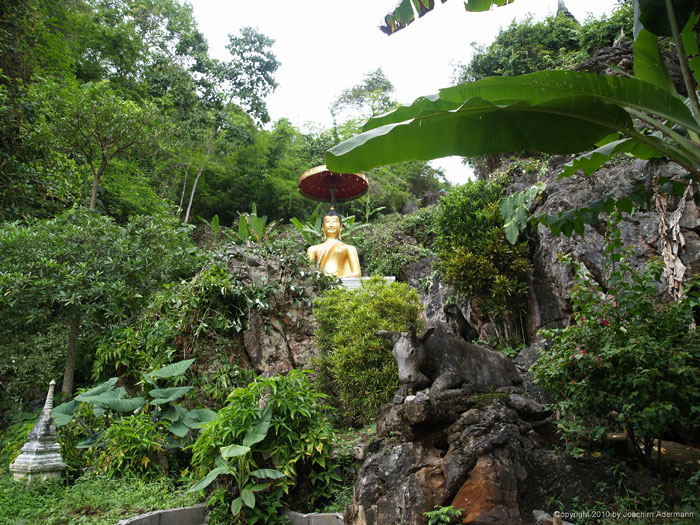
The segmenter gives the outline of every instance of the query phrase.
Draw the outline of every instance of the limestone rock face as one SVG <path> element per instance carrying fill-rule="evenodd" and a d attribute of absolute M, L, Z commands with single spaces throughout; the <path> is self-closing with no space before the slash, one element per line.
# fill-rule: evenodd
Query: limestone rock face
<path fill-rule="evenodd" d="M 294 368 L 306 368 L 317 352 L 313 339 L 313 334 L 316 326 L 308 300 L 320 291 L 310 278 L 311 270 L 303 276 L 284 267 L 279 258 L 273 257 L 264 258 L 254 253 L 247 246 L 230 246 L 227 251 L 230 271 L 243 282 L 276 288 L 271 298 L 269 307 L 264 311 L 250 309 L 247 328 L 243 331 L 243 347 L 251 366 L 258 372 L 270 374 L 283 374 Z"/>
<path fill-rule="evenodd" d="M 402 525 L 415 525 L 428 523 L 424 513 L 438 506 L 452 505 L 463 510 L 460 522 L 477 525 L 530 523 L 533 510 L 546 508 L 552 493 L 567 505 L 581 505 L 609 495 L 608 479 L 611 460 L 604 458 L 575 458 L 551 450 L 553 427 L 548 410 L 541 404 L 520 394 L 470 392 L 465 390 L 452 390 L 435 399 L 417 403 L 417 398 L 399 405 L 387 405 L 381 408 L 377 421 L 378 438 L 368 446 L 366 459 L 356 480 L 354 504 L 346 509 L 345 523 L 365 525 L 387 523 Z M 642 493 L 647 493 L 653 484 L 648 484 L 632 471 L 624 467 L 626 479 Z"/>
<path fill-rule="evenodd" d="M 520 523 L 518 486 L 527 477 L 520 460 L 521 449 L 534 447 L 538 439 L 532 429 L 549 425 L 545 407 L 533 419 L 533 406 L 516 399 L 517 394 L 475 394 L 460 389 L 422 403 L 414 402 L 382 407 L 378 419 L 379 439 L 369 446 L 370 455 L 360 471 L 356 485 L 356 503 L 346 515 L 347 522 L 360 524 L 385 523 L 412 525 L 428 522 L 423 514 L 438 505 L 454 505 L 464 509 L 464 523 Z M 533 421 L 527 422 L 519 418 L 517 409 L 509 405 L 521 407 Z"/>
<path fill-rule="evenodd" d="M 540 329 L 568 326 L 571 314 L 570 291 L 574 283 L 574 274 L 561 259 L 561 255 L 567 255 L 584 266 L 594 280 L 604 284 L 607 277 L 602 251 L 607 217 L 601 214 L 601 221 L 597 228 L 586 226 L 583 236 L 575 233 L 570 237 L 555 235 L 547 227 L 540 225 L 528 234 L 533 256 L 533 266 L 528 278 L 528 312 L 525 320 L 527 341 L 534 344 L 538 341 L 537 333 Z M 551 214 L 585 206 L 589 203 L 607 196 L 619 198 L 629 193 L 642 178 L 649 176 L 679 179 L 685 171 L 674 163 L 640 160 L 600 169 L 590 177 L 580 174 L 557 181 L 563 166 L 571 157 L 557 156 L 550 159 L 549 170 L 544 179 L 548 187 L 533 212 Z M 424 304 L 427 324 L 441 323 L 447 326 L 448 333 L 469 340 L 479 338 L 489 344 L 495 333 L 492 326 L 469 308 L 470 298 L 463 298 L 456 304 L 450 304 L 452 289 L 440 281 L 435 271 L 435 258 L 429 258 L 410 265 L 409 284 L 418 291 Z M 633 267 L 640 268 L 652 257 L 662 256 L 662 241 L 659 231 L 660 213 L 653 207 L 626 217 L 619 225 L 624 246 L 632 246 L 637 256 L 631 261 Z M 679 230 L 685 242 L 679 253 L 687 275 L 700 273 L 700 212 L 693 200 L 686 200 L 679 222 Z M 537 182 L 537 174 L 517 175 L 507 191 L 512 192 L 524 190 Z M 679 206 L 680 198 L 670 197 L 666 211 L 667 217 Z"/>
<path fill-rule="evenodd" d="M 539 225 L 534 233 L 533 243 L 534 247 L 533 270 L 530 281 L 530 306 L 528 314 L 528 330 L 532 341 L 540 328 L 568 326 L 571 309 L 569 304 L 570 292 L 573 285 L 573 274 L 561 260 L 559 255 L 566 254 L 584 266 L 594 280 L 604 284 L 607 277 L 602 251 L 604 240 L 605 216 L 601 216 L 599 228 L 585 227 L 584 235 L 556 236 L 546 227 Z M 565 210 L 584 207 L 588 203 L 608 195 L 619 198 L 629 192 L 642 177 L 649 175 L 678 179 L 683 173 L 682 168 L 672 163 L 653 163 L 649 161 L 637 161 L 599 170 L 591 176 L 577 175 L 567 179 L 555 180 L 565 159 L 554 158 L 550 164 L 551 170 L 547 178 L 547 189 L 544 198 L 534 211 L 538 213 L 554 214 Z M 649 209 L 624 218 L 619 224 L 623 245 L 633 247 L 637 256 L 631 261 L 632 267 L 641 268 L 649 258 L 662 255 L 662 244 L 658 229 L 660 216 L 656 209 Z M 685 245 L 680 251 L 680 258 L 689 273 L 697 273 L 700 269 L 700 238 L 698 234 L 698 209 L 692 201 L 686 201 L 680 224 L 680 231 L 685 239 Z M 514 189 L 530 185 L 535 180 L 525 178 L 515 182 Z M 679 199 L 670 199 L 667 215 L 678 207 Z"/>

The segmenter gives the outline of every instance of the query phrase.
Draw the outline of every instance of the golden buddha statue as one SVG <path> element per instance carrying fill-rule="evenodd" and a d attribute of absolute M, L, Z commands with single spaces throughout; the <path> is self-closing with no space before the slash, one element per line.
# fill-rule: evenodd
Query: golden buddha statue
<path fill-rule="evenodd" d="M 333 208 L 323 217 L 322 228 L 326 238 L 323 243 L 309 247 L 307 253 L 309 259 L 317 264 L 322 271 L 340 277 L 361 277 L 361 272 L 357 250 L 354 246 L 343 243 L 340 239 L 342 228 L 341 216 Z"/>

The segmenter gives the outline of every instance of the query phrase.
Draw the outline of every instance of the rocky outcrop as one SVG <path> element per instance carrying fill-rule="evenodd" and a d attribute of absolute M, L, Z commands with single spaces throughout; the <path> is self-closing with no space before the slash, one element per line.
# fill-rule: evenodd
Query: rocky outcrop
<path fill-rule="evenodd" d="M 576 69 L 577 71 L 594 73 L 613 76 L 618 76 L 633 75 L 634 58 L 633 53 L 633 43 L 629 34 L 630 39 L 624 40 L 617 45 L 602 48 L 592 57 L 582 62 Z M 666 68 L 669 73 L 670 78 L 677 90 L 681 95 L 686 96 L 687 92 L 683 79 L 682 72 L 677 57 L 674 52 L 668 51 L 663 51 L 663 57 Z"/>
<path fill-rule="evenodd" d="M 607 218 L 601 214 L 599 227 L 586 226 L 583 236 L 575 233 L 570 237 L 555 234 L 547 227 L 540 225 L 532 232 L 533 268 L 529 281 L 530 293 L 528 319 L 528 331 L 533 340 L 538 329 L 567 325 L 571 311 L 569 303 L 570 291 L 573 285 L 573 273 L 560 258 L 565 254 L 584 266 L 590 275 L 605 288 L 607 277 L 602 251 Z M 556 157 L 550 163 L 550 172 L 547 178 L 547 189 L 543 199 L 534 210 L 534 213 L 554 214 L 566 210 L 585 207 L 590 202 L 608 196 L 619 198 L 629 193 L 639 181 L 648 176 L 679 179 L 684 171 L 674 163 L 654 163 L 650 161 L 636 161 L 602 169 L 589 177 L 582 174 L 560 180 L 556 179 L 566 158 Z M 633 267 L 641 268 L 649 258 L 662 255 L 662 238 L 659 232 L 660 212 L 652 206 L 651 209 L 636 212 L 632 215 L 625 214 L 619 225 L 623 245 L 633 248 L 636 255 L 631 262 Z M 698 208 L 688 199 L 680 223 L 680 231 L 686 243 L 680 251 L 680 259 L 687 268 L 688 273 L 695 274 L 700 271 L 700 235 Z M 534 177 L 524 176 L 514 182 L 514 191 L 534 183 Z M 680 199 L 676 197 L 669 202 L 668 214 L 678 206 Z"/>
<path fill-rule="evenodd" d="M 242 339 L 244 352 L 250 364 L 257 372 L 274 375 L 288 372 L 294 368 L 306 368 L 318 353 L 312 336 L 316 326 L 309 301 L 320 292 L 318 281 L 312 278 L 313 274 L 311 269 L 301 273 L 294 268 L 287 268 L 277 256 L 264 257 L 257 253 L 250 246 L 234 245 L 227 249 L 230 271 L 245 283 L 269 288 L 269 306 L 263 310 L 254 308 L 250 310 Z"/>
<path fill-rule="evenodd" d="M 576 498 L 576 508 L 609 494 L 609 488 L 602 481 L 609 478 L 610 460 L 603 457 L 577 459 L 550 450 L 554 437 L 550 411 L 536 401 L 517 393 L 476 393 L 463 390 L 454 390 L 438 399 L 418 395 L 399 405 L 385 405 L 380 411 L 377 424 L 379 438 L 369 445 L 367 458 L 361 469 L 356 483 L 354 503 L 346 510 L 346 523 L 358 525 L 383 523 L 414 525 L 428 523 L 424 513 L 438 506 L 450 505 L 463 510 L 461 522 L 467 524 L 509 524 L 530 523 L 534 510 L 547 508 L 551 495 L 556 494 L 559 500 L 571 509 Z M 630 486 L 634 486 L 643 493 L 648 492 L 651 484 L 623 466 Z"/>

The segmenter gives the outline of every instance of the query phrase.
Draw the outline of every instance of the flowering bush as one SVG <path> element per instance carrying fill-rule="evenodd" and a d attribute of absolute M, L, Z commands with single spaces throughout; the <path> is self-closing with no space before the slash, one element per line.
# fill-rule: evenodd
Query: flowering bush
<path fill-rule="evenodd" d="M 618 234 L 612 236 L 606 247 L 609 277 L 606 293 L 580 266 L 568 261 L 576 271 L 576 282 L 571 295 L 574 317 L 572 325 L 564 329 L 544 331 L 543 335 L 550 341 L 552 347 L 543 353 L 534 368 L 535 382 L 544 386 L 552 392 L 561 415 L 559 427 L 567 437 L 594 440 L 602 439 L 608 432 L 624 430 L 644 463 L 653 463 L 654 442 L 671 428 L 697 429 L 700 425 L 700 342 L 695 332 L 690 301 L 662 302 L 656 289 L 663 269 L 659 262 L 652 261 L 643 272 L 633 271 L 624 255 Z"/>

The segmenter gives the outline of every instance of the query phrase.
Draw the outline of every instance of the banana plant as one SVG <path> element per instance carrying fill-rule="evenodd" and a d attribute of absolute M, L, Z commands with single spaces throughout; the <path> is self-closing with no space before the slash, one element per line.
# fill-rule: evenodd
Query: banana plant
<path fill-rule="evenodd" d="M 260 481 L 266 479 L 279 479 L 285 477 L 284 473 L 274 469 L 257 469 L 252 456 L 253 446 L 266 438 L 271 422 L 272 410 L 268 407 L 263 410 L 260 420 L 246 431 L 241 444 L 234 444 L 220 448 L 220 454 L 215 461 L 216 467 L 209 472 L 203 479 L 193 485 L 188 492 L 195 492 L 205 489 L 220 475 L 228 475 L 234 478 L 238 493 L 237 497 L 232 501 L 230 509 L 233 516 L 238 517 L 244 506 L 253 509 L 256 503 L 256 493 L 268 488 L 271 483 Z M 228 461 L 229 458 L 235 458 L 235 465 Z"/>
<path fill-rule="evenodd" d="M 570 175 L 580 168 L 590 174 L 614 154 L 625 153 L 644 159 L 665 157 L 685 167 L 692 181 L 700 181 L 700 107 L 695 87 L 700 79 L 700 55 L 694 28 L 697 18 L 692 0 L 634 0 L 635 16 L 634 77 L 616 77 L 569 71 L 546 71 L 513 77 L 493 77 L 441 90 L 435 95 L 421 97 L 411 104 L 369 120 L 360 134 L 337 145 L 326 152 L 326 166 L 338 172 L 360 171 L 387 164 L 418 159 L 427 160 L 451 155 L 476 156 L 519 150 L 534 150 L 552 154 L 573 154 L 599 147 L 593 151 L 575 159 L 562 175 Z M 627 211 L 644 199 L 630 195 L 617 200 L 605 199 L 581 211 L 536 219 L 556 230 L 569 234 L 583 229 L 583 224 L 597 221 L 598 213 L 612 209 Z M 659 38 L 671 36 L 674 41 L 689 97 L 680 96 L 671 82 L 659 49 Z M 500 0 L 469 0 L 467 10 L 480 10 L 505 3 Z M 401 4 L 420 3 L 424 0 L 404 0 Z"/>

